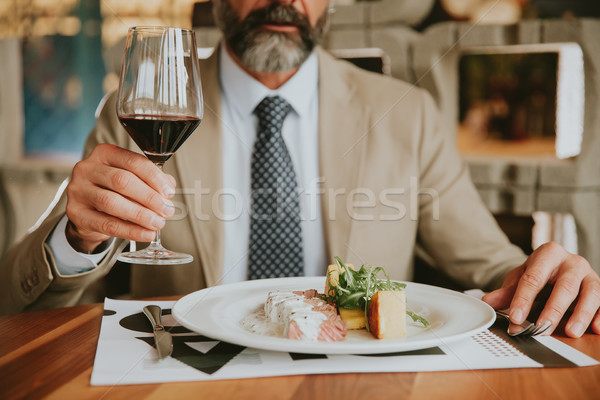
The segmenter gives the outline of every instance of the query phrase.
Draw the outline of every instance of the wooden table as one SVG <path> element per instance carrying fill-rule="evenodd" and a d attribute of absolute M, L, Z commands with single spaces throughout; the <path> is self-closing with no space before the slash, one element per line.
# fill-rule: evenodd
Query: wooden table
<path fill-rule="evenodd" d="M 600 399 L 600 367 L 454 371 L 444 372 L 306 375 L 224 381 L 93 387 L 89 383 L 101 324 L 102 304 L 96 304 L 0 317 L 0 399 L 48 397 L 59 399 L 153 399 L 190 398 L 213 399 L 310 399 L 321 398 L 347 400 L 356 399 L 364 400 L 393 399 L 529 399 Z M 556 335 L 558 339 L 595 358 L 600 360 L 600 336 L 587 334 L 579 339 L 570 339 Z"/>

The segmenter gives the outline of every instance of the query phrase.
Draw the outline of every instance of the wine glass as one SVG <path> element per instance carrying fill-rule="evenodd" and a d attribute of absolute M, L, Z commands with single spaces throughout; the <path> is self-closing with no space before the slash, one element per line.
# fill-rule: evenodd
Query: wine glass
<path fill-rule="evenodd" d="M 126 46 L 122 64 L 117 106 L 117 115 L 122 125 L 146 156 L 162 170 L 164 164 L 184 142 L 200 123 L 203 116 L 203 100 L 194 31 L 170 27 L 131 27 L 128 32 Z M 121 261 L 139 264 L 180 264 L 194 261 L 191 255 L 172 252 L 161 245 L 159 229 L 154 239 L 148 247 L 140 251 L 123 253 L 117 258 Z"/>

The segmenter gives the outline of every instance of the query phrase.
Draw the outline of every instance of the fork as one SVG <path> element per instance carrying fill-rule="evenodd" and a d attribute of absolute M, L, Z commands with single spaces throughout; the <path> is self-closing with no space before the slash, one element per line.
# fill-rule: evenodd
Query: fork
<path fill-rule="evenodd" d="M 496 310 L 496 314 L 506 319 L 509 323 L 507 330 L 507 334 L 512 337 L 517 336 L 534 336 L 539 335 L 543 333 L 549 329 L 553 324 L 549 321 L 542 323 L 535 324 L 527 320 L 526 320 L 520 324 L 513 324 L 510 320 L 509 313 L 509 309 L 505 309 L 503 310 Z"/>

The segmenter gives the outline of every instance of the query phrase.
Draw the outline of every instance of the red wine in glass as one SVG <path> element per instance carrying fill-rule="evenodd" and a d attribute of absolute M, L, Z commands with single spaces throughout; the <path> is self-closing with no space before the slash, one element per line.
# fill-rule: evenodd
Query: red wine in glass
<path fill-rule="evenodd" d="M 117 115 L 122 125 L 144 154 L 161 169 L 165 163 L 197 128 L 203 116 L 203 103 L 196 44 L 193 31 L 184 29 L 167 27 L 134 27 L 129 29 L 121 72 L 117 105 Z M 193 256 L 164 249 L 161 243 L 159 230 L 155 238 L 147 248 L 134 252 L 122 253 L 117 257 L 121 261 L 138 264 L 181 264 L 193 261 Z"/>
<path fill-rule="evenodd" d="M 118 117 L 121 123 L 138 146 L 150 160 L 157 164 L 164 164 L 175 152 L 192 133 L 200 123 L 202 119 L 188 116 L 173 116 L 134 115 Z"/>

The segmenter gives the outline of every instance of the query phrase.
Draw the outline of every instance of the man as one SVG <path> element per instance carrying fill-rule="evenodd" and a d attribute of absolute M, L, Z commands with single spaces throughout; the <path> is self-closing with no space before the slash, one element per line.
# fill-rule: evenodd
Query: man
<path fill-rule="evenodd" d="M 553 289 L 539 319 L 551 321 L 554 328 L 576 298 L 575 308 L 565 328 L 568 336 L 579 337 L 591 323 L 592 330 L 600 334 L 600 280 L 585 260 L 553 243 L 542 246 L 528 258 L 509 244 L 478 197 L 461 160 L 436 122 L 436 108 L 427 93 L 401 82 L 365 72 L 333 59 L 319 48 L 313 49 L 326 29 L 329 8 L 326 0 L 220 0 L 215 4 L 217 22 L 224 34 L 224 44 L 201 66 L 206 114 L 200 127 L 188 140 L 161 174 L 136 148 L 115 117 L 115 97 L 109 99 L 85 148 L 86 158 L 75 166 L 64 200 L 42 226 L 9 252 L 1 266 L 0 294 L 3 312 L 76 304 L 88 286 L 107 274 L 126 241 L 112 238 L 149 242 L 161 227 L 165 247 L 193 254 L 196 262 L 180 266 L 132 266 L 131 289 L 134 297 L 189 292 L 206 286 L 269 275 L 268 269 L 282 269 L 285 274 L 323 275 L 327 262 L 337 255 L 348 261 L 385 265 L 394 279 L 409 279 L 415 245 L 428 254 L 439 268 L 466 285 L 490 288 L 503 286 L 483 299 L 496 308 L 510 307 L 513 323 L 525 319 L 535 298 L 547 284 Z M 300 213 L 300 234 L 276 235 L 274 248 L 261 239 L 255 185 L 264 175 L 256 170 L 276 158 L 285 163 L 283 181 L 296 182 L 300 193 L 310 193 L 292 201 L 290 224 L 296 224 Z M 264 132 L 272 130 L 278 156 L 257 160 Z M 265 129 L 264 114 L 285 108 L 285 114 L 274 113 L 282 126 Z M 279 248 L 292 255 L 282 265 L 259 258 L 264 254 L 281 255 Z M 249 208 L 240 212 L 232 199 L 241 199 Z M 269 112 L 260 111 L 264 100 L 273 105 Z M 299 246 L 285 246 L 291 236 Z M 261 234 L 269 237 L 272 227 Z"/>

